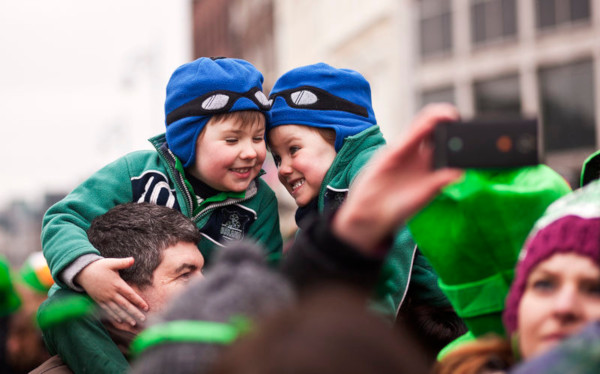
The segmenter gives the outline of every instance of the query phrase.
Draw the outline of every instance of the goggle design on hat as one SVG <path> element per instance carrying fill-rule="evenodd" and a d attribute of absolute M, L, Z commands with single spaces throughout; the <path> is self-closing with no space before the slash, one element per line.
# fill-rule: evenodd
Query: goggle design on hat
<path fill-rule="evenodd" d="M 241 93 L 232 91 L 222 90 L 212 91 L 188 102 L 175 109 L 168 114 L 166 118 L 166 124 L 167 126 L 174 122 L 187 117 L 211 115 L 228 112 L 239 99 L 246 98 L 252 101 L 262 110 L 269 110 L 270 106 L 270 102 L 262 91 L 257 86 L 248 91 Z"/>
<path fill-rule="evenodd" d="M 368 112 L 366 108 L 316 87 L 312 86 L 303 86 L 285 90 L 270 95 L 269 100 L 271 103 L 278 97 L 284 98 L 287 104 L 291 107 L 299 109 L 326 110 L 335 110 L 348 112 L 368 118 Z"/>

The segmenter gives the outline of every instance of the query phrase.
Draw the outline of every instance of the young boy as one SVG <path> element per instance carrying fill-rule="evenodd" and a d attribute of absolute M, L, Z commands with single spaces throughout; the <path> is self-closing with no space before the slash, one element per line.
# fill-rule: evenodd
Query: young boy
<path fill-rule="evenodd" d="M 282 245 L 278 219 L 277 203 L 274 193 L 260 177 L 266 153 L 264 139 L 265 123 L 269 104 L 262 90 L 263 75 L 251 64 L 243 60 L 226 58 L 201 58 L 177 68 L 167 85 L 165 106 L 166 122 L 166 134 L 149 139 L 157 150 L 133 152 L 118 159 L 97 172 L 48 210 L 44 218 L 41 238 L 43 251 L 57 285 L 88 293 L 106 312 L 133 325 L 144 317 L 140 310 L 148 309 L 147 303 L 119 277 L 118 271 L 132 266 L 134 260 L 103 258 L 87 239 L 86 231 L 93 219 L 119 204 L 130 202 L 149 202 L 178 210 L 195 222 L 203 237 L 197 247 L 209 262 L 211 253 L 226 242 L 246 238 L 255 240 L 264 246 L 269 260 L 277 261 Z"/>
<path fill-rule="evenodd" d="M 370 86 L 363 76 L 356 71 L 335 68 L 322 63 L 292 69 L 277 80 L 271 92 L 272 108 L 267 137 L 270 149 L 278 168 L 279 179 L 297 203 L 296 221 L 301 229 L 303 225 L 302 218 L 312 213 L 322 213 L 337 209 L 346 197 L 356 176 L 375 151 L 386 143 L 377 124 L 371 104 Z M 410 282 L 410 304 L 424 304 L 436 307 L 448 307 L 449 303 L 437 286 L 437 277 L 424 257 L 420 255 L 407 229 L 403 227 L 394 239 L 394 245 L 387 258 L 380 289 L 377 296 L 377 308 L 394 319 L 397 315 L 407 296 Z"/>

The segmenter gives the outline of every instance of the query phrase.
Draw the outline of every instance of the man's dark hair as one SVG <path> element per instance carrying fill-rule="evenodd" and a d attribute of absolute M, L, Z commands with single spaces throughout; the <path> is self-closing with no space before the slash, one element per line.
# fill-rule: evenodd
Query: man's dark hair
<path fill-rule="evenodd" d="M 135 285 L 141 288 L 152 284 L 153 273 L 162 261 L 162 251 L 181 242 L 187 242 L 197 244 L 201 237 L 199 231 L 193 222 L 181 213 L 170 208 L 149 203 L 126 203 L 116 206 L 104 214 L 95 218 L 87 232 L 89 241 L 100 253 L 104 258 L 117 258 L 134 257 L 135 261 L 133 266 L 119 271 L 121 278 L 128 283 Z"/>
<path fill-rule="evenodd" d="M 264 257 L 264 250 L 254 243 L 243 241 L 231 242 L 216 252 L 210 267 L 206 272 L 204 278 L 191 281 L 185 290 L 170 301 L 168 306 L 150 321 L 147 328 L 151 329 L 164 323 L 175 321 L 208 321 L 229 323 L 238 318 L 243 317 L 253 321 L 268 318 L 282 309 L 292 307 L 295 300 L 294 291 L 283 275 L 268 266 Z M 199 342 L 179 341 L 174 338 L 163 340 L 144 351 L 133 363 L 131 374 L 158 374 L 162 373 L 195 374 L 210 373 L 214 362 L 226 346 L 209 341 Z"/>

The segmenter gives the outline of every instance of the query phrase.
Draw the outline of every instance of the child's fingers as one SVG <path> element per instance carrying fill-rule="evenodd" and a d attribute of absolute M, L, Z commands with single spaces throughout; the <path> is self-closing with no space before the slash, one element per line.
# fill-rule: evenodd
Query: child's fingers
<path fill-rule="evenodd" d="M 122 323 L 122 321 L 120 317 L 106 304 L 108 303 L 99 303 L 100 306 L 109 318 L 118 323 Z"/>
<path fill-rule="evenodd" d="M 127 315 L 127 322 L 134 327 L 137 321 L 145 321 L 145 315 L 136 307 L 127 300 L 127 299 L 120 295 L 115 296 L 115 301 L 120 307 Z"/>
<path fill-rule="evenodd" d="M 135 320 L 130 316 L 116 303 L 112 301 L 110 301 L 106 303 L 106 305 L 113 313 L 114 316 L 115 314 L 118 318 L 118 322 L 124 322 L 129 324 L 134 323 L 133 325 L 135 325 Z"/>
<path fill-rule="evenodd" d="M 123 282 L 119 290 L 119 294 L 127 300 L 134 307 L 142 311 L 148 311 L 148 305 L 143 298 L 136 293 L 130 286 Z"/>
<path fill-rule="evenodd" d="M 129 257 L 125 258 L 107 258 L 105 259 L 107 264 L 111 269 L 116 270 L 120 270 L 125 269 L 131 267 L 134 263 L 134 258 L 132 257 Z"/>

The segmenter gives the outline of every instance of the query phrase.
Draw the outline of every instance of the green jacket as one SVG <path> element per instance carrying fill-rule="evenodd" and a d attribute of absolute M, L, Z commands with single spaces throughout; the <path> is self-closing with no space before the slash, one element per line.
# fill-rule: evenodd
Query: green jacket
<path fill-rule="evenodd" d="M 224 242 L 246 237 L 254 239 L 264 246 L 270 259 L 275 260 L 280 256 L 282 246 L 276 198 L 273 192 L 263 180 L 258 178 L 251 183 L 246 192 L 245 198 L 237 199 L 230 198 L 222 202 L 209 204 L 198 211 L 194 212 L 196 197 L 185 184 L 184 177 L 175 167 L 175 157 L 167 147 L 163 134 L 151 139 L 157 151 L 136 151 L 122 157 L 102 168 L 76 188 L 68 195 L 49 209 L 44 216 L 41 239 L 44 256 L 47 260 L 53 277 L 59 286 L 66 286 L 57 275 L 82 254 L 100 254 L 88 241 L 86 233 L 93 219 L 119 204 L 135 201 L 140 202 L 150 202 L 171 207 L 180 211 L 185 215 L 193 219 L 203 236 L 198 248 L 208 260 L 212 252 Z"/>
<path fill-rule="evenodd" d="M 45 343 L 50 355 L 58 355 L 66 367 L 77 373 L 83 372 L 88 373 L 128 373 L 129 367 L 127 353 L 130 342 L 136 336 L 132 333 L 121 331 L 102 323 L 94 312 L 91 310 L 83 314 L 71 316 L 51 326 L 46 326 L 43 330 Z M 38 316 L 46 314 L 56 314 L 57 310 L 52 306 L 78 294 L 71 290 L 59 289 L 51 296 L 53 300 L 49 299 L 42 303 L 38 311 Z M 64 369 L 56 372 L 70 372 Z M 95 305 L 90 299 L 90 305 Z M 56 357 L 52 360 L 56 363 Z"/>
<path fill-rule="evenodd" d="M 416 302 L 438 305 L 450 305 L 437 284 L 437 276 L 426 258 L 420 254 L 407 228 L 403 227 L 394 238 L 394 244 L 387 256 L 382 273 L 375 308 L 392 317 L 396 317 L 408 291 L 409 282 L 415 292 L 411 292 Z M 345 139 L 343 145 L 325 176 L 318 197 L 318 208 L 321 213 L 330 209 L 336 209 L 344 200 L 354 179 L 363 167 L 378 149 L 386 144 L 385 140 L 378 126 L 373 126 L 355 135 Z"/>
<path fill-rule="evenodd" d="M 257 178 L 249 185 L 244 198 L 229 198 L 223 202 L 200 204 L 176 164 L 177 160 L 167 146 L 164 135 L 160 135 L 150 139 L 157 151 L 137 151 L 124 156 L 109 164 L 94 174 L 48 210 L 44 217 L 41 237 L 43 251 L 56 284 L 50 292 L 48 303 L 52 303 L 58 286 L 67 287 L 59 275 L 77 259 L 84 255 L 99 255 L 98 251 L 89 243 L 86 232 L 93 219 L 119 204 L 133 201 L 148 202 L 175 208 L 194 220 L 203 237 L 198 246 L 207 261 L 214 250 L 228 241 L 249 238 L 261 243 L 269 261 L 277 262 L 281 255 L 282 248 L 277 201 L 274 193 L 261 178 Z M 84 346 L 110 345 L 107 333 L 96 333 L 103 330 L 103 326 L 89 323 L 82 326 L 89 326 L 85 340 L 72 331 L 60 331 L 60 326 L 43 331 L 46 344 L 50 345 L 46 336 L 71 336 L 53 342 L 53 352 L 59 353 L 68 366 L 77 371 L 83 370 L 78 364 L 96 365 L 89 360 L 71 362 L 65 353 Z M 123 359 L 117 356 L 112 364 L 119 366 Z M 114 372 L 109 359 L 106 372 Z"/>

